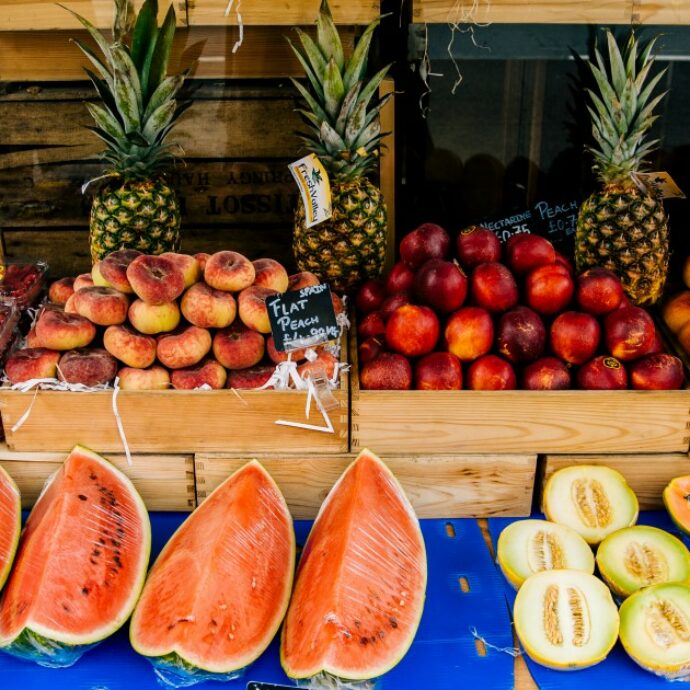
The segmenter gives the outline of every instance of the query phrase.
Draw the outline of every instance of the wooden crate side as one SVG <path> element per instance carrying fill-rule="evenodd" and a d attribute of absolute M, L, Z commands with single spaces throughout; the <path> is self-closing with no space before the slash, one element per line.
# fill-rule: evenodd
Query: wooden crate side
<path fill-rule="evenodd" d="M 530 514 L 536 467 L 536 455 L 449 455 L 445 456 L 417 455 L 385 455 L 381 458 L 387 463 L 405 490 L 420 518 L 447 518 L 481 516 L 521 516 Z M 313 519 L 327 494 L 344 470 L 354 459 L 356 455 L 321 456 L 317 454 L 306 457 L 291 457 L 284 455 L 258 456 L 258 458 L 277 482 L 284 494 L 293 515 L 297 519 Z M 210 454 L 196 453 L 195 458 L 197 485 L 197 499 L 199 503 L 220 483 L 255 455 L 230 457 L 226 454 Z"/>
<path fill-rule="evenodd" d="M 583 24 L 630 24 L 632 19 L 634 0 L 533 0 L 528 3 L 518 0 L 479 0 L 475 3 L 459 3 L 454 0 L 413 0 L 413 22 L 419 23 L 464 24 L 512 23 Z"/>
<path fill-rule="evenodd" d="M 190 25 L 235 25 L 239 24 L 238 11 L 243 25 L 278 25 L 287 26 L 314 24 L 318 15 L 318 3 L 311 0 L 288 0 L 278 3 L 273 0 L 252 0 L 241 5 L 237 2 L 226 16 L 228 0 L 187 0 L 189 21 Z M 380 14 L 379 0 L 331 0 L 330 5 L 336 24 L 357 25 L 368 24 Z"/>
<path fill-rule="evenodd" d="M 652 24 L 681 25 L 690 25 L 690 4 L 685 0 L 635 0 L 633 7 L 633 23 Z"/>
<path fill-rule="evenodd" d="M 599 455 L 595 454 L 577 455 L 547 455 L 544 460 L 539 479 L 538 494 L 541 503 L 545 483 L 554 472 L 567 466 L 585 464 L 608 466 L 620 472 L 625 478 L 638 496 L 641 510 L 652 510 L 663 509 L 662 491 L 672 478 L 690 473 L 690 460 L 687 454 L 629 454 Z"/>
<path fill-rule="evenodd" d="M 0 0 L 0 31 L 79 29 L 82 27 L 78 20 L 63 7 L 50 0 Z M 68 0 L 64 3 L 65 7 L 82 16 L 100 29 L 111 29 L 113 16 L 113 4 L 111 0 Z M 187 17 L 186 0 L 175 0 L 174 4 L 177 26 L 186 25 Z M 163 20 L 169 3 L 161 3 L 159 9 L 159 23 Z M 144 0 L 134 0 L 134 7 L 138 11 Z"/>
<path fill-rule="evenodd" d="M 306 393 L 297 391 L 234 392 L 228 391 L 120 391 L 117 402 L 128 444 L 133 453 L 181 453 L 232 449 L 238 452 L 265 451 L 341 453 L 348 450 L 348 430 L 347 381 L 334 394 L 341 407 L 330 414 L 335 433 L 323 433 L 276 425 L 276 419 L 304 422 Z M 0 393 L 0 408 L 8 446 L 14 451 L 69 451 L 77 442 L 100 452 L 124 452 L 113 413 L 111 392 L 80 393 L 45 391 L 24 393 L 2 389 Z M 26 422 L 16 432 L 11 429 L 30 406 L 34 405 Z M 313 405 L 311 424 L 325 424 Z"/>
<path fill-rule="evenodd" d="M 128 465 L 125 456 L 108 454 L 108 459 L 116 466 L 129 476 L 149 510 L 164 511 L 192 511 L 196 505 L 193 455 L 133 455 L 132 466 Z M 42 453 L 36 454 L 16 453 L 3 449 L 0 453 L 0 464 L 16 482 L 21 492 L 23 508 L 30 508 L 38 497 L 48 477 L 59 468 L 66 457 L 64 453 Z"/>

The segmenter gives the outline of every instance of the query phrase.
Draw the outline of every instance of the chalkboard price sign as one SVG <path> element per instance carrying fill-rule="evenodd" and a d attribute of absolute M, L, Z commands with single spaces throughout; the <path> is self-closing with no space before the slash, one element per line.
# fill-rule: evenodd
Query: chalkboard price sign
<path fill-rule="evenodd" d="M 537 202 L 529 209 L 524 210 L 503 218 L 482 222 L 483 226 L 494 231 L 501 241 L 505 242 L 513 235 L 521 233 L 536 233 L 547 237 L 556 242 L 567 238 L 575 233 L 580 202 L 576 200 L 561 202 L 543 200 Z"/>
<path fill-rule="evenodd" d="M 315 346 L 339 338 L 340 332 L 333 306 L 329 284 L 324 283 L 269 297 L 266 301 L 273 338 L 277 351 L 286 352 L 305 347 Z"/>

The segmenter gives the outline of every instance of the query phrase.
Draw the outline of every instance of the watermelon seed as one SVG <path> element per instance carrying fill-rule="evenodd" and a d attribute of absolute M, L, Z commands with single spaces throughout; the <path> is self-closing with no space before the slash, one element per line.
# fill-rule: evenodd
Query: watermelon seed
<path fill-rule="evenodd" d="M 92 557 L 89 559 L 91 564 L 96 565 L 97 565 L 97 561 Z"/>
<path fill-rule="evenodd" d="M 90 472 L 89 478 L 93 481 L 97 479 L 97 476 L 92 472 L 91 474 Z"/>
<path fill-rule="evenodd" d="M 63 610 L 69 613 L 70 612 L 70 608 L 64 602 L 62 605 Z"/>
<path fill-rule="evenodd" d="M 88 596 L 88 595 L 90 591 L 88 587 L 82 587 L 82 589 L 81 591 L 83 595 Z"/>
<path fill-rule="evenodd" d="M 98 540 L 98 541 L 101 545 L 105 545 L 105 539 L 103 537 L 99 537 Z"/>
<path fill-rule="evenodd" d="M 173 623 L 169 625 L 168 624 L 167 629 L 168 631 L 173 630 L 177 623 Z"/>
<path fill-rule="evenodd" d="M 121 567 L 122 565 L 120 557 L 117 555 L 115 555 L 113 559 L 116 564 L 116 565 Z"/>
<path fill-rule="evenodd" d="M 391 628 L 395 628 L 394 629 L 398 627 L 398 623 L 396 619 L 397 618 L 392 617 L 388 619 L 390 620 L 389 621 Z"/>
<path fill-rule="evenodd" d="M 380 630 L 378 633 L 379 638 L 382 639 L 385 637 L 385 632 L 384 630 Z"/>
<path fill-rule="evenodd" d="M 218 626 L 218 622 L 214 619 L 211 619 L 211 624 L 214 626 Z"/>
<path fill-rule="evenodd" d="M 83 501 L 87 501 L 87 497 L 85 495 L 81 494 L 78 495 L 79 500 Z"/>
<path fill-rule="evenodd" d="M 117 540 L 112 538 L 110 539 L 112 546 L 117 547 L 121 546 L 120 545 L 120 542 Z"/>
<path fill-rule="evenodd" d="M 354 623 L 357 628 L 359 628 L 361 626 L 361 622 L 358 620 L 354 620 Z"/>
<path fill-rule="evenodd" d="M 365 645 L 367 645 L 369 641 L 367 637 L 360 637 L 360 644 Z"/>
<path fill-rule="evenodd" d="M 92 553 L 93 556 L 96 557 L 100 556 L 101 555 L 101 551 L 98 549 L 94 549 Z"/>

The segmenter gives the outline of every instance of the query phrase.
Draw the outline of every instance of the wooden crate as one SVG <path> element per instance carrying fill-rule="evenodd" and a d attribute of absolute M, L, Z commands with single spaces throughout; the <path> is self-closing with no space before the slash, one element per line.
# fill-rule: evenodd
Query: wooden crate
<path fill-rule="evenodd" d="M 413 21 L 417 23 L 484 24 L 492 23 L 603 24 L 630 24 L 633 20 L 633 13 L 641 3 L 628 0 L 532 0 L 528 3 L 521 0 L 478 0 L 474 2 L 459 0 L 413 0 Z M 654 4 L 660 5 L 664 0 L 657 0 Z M 683 4 L 686 0 L 675 0 Z"/>
<path fill-rule="evenodd" d="M 536 468 L 536 455 L 400 455 L 388 454 L 382 456 L 404 488 L 420 518 L 437 518 L 509 516 L 530 515 Z M 293 516 L 297 519 L 313 519 L 327 494 L 338 478 L 356 455 L 344 454 L 325 456 L 317 452 L 308 456 L 266 455 L 257 457 L 277 482 L 285 496 Z M 251 454 L 237 455 L 196 453 L 195 458 L 197 501 L 202 502 L 217 485 L 255 455 Z"/>
<path fill-rule="evenodd" d="M 355 451 L 368 446 L 380 453 L 589 453 L 644 452 L 655 453 L 687 452 L 690 442 L 690 391 L 398 391 L 368 391 L 360 389 L 355 336 L 352 328 L 350 355 L 352 365 L 351 378 L 351 449 Z"/>
<path fill-rule="evenodd" d="M 276 425 L 276 419 L 305 422 L 306 391 L 120 391 L 117 402 L 130 452 L 136 453 L 192 453 L 200 451 L 273 452 L 303 453 L 312 451 L 326 454 L 347 452 L 348 448 L 348 379 L 343 375 L 340 387 L 333 394 L 340 407 L 329 412 L 334 434 Z M 112 407 L 113 391 L 80 393 L 56 391 L 20 392 L 0 388 L 0 409 L 7 445 L 14 451 L 50 451 L 67 452 L 77 443 L 101 452 L 124 452 Z M 317 425 L 326 424 L 313 403 L 310 423 Z M 32 404 L 31 414 L 17 431 L 11 429 Z"/>
<path fill-rule="evenodd" d="M 687 454 L 631 454 L 601 455 L 597 454 L 577 455 L 547 455 L 544 459 L 541 467 L 538 491 L 539 491 L 540 503 L 544 485 L 550 476 L 557 470 L 568 466 L 582 464 L 604 465 L 619 471 L 626 479 L 639 498 L 640 510 L 654 510 L 663 509 L 662 492 L 671 479 L 678 476 L 690 474 L 690 459 Z"/>
<path fill-rule="evenodd" d="M 130 477 L 149 510 L 164 511 L 192 511 L 196 505 L 194 469 L 193 455 L 189 454 L 185 455 L 134 455 L 129 466 L 124 455 L 108 454 L 108 459 Z M 66 454 L 53 452 L 35 453 L 14 452 L 5 444 L 0 444 L 0 464 L 16 482 L 21 492 L 23 508 L 30 508 L 37 498 L 47 479 L 64 461 Z"/>

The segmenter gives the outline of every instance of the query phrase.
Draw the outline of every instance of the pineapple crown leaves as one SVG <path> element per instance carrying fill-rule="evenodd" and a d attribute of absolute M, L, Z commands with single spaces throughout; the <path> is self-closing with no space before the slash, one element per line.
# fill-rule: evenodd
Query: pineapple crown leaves
<path fill-rule="evenodd" d="M 134 12 L 132 0 L 114 0 L 113 39 L 110 43 L 103 34 L 86 19 L 68 9 L 85 28 L 95 43 L 100 55 L 92 47 L 78 40 L 73 41 L 82 51 L 94 69 L 84 68 L 102 103 L 88 103 L 87 107 L 96 125 L 88 128 L 105 143 L 107 147 L 102 156 L 109 164 L 109 171 L 130 179 L 145 178 L 157 174 L 172 163 L 178 155 L 173 145 L 164 144 L 165 139 L 177 120 L 190 104 L 176 100 L 188 71 L 167 77 L 169 57 L 175 31 L 176 17 L 172 4 L 159 28 L 157 22 L 158 0 L 145 0 L 138 14 Z"/>
<path fill-rule="evenodd" d="M 387 65 L 366 81 L 368 57 L 374 32 L 383 17 L 378 17 L 368 25 L 356 45 L 349 60 L 345 56 L 341 39 L 326 0 L 322 0 L 318 18 L 316 41 L 308 34 L 296 27 L 301 50 L 288 38 L 288 42 L 304 70 L 309 88 L 297 80 L 291 79 L 307 107 L 297 109 L 309 131 L 297 134 L 307 149 L 317 154 L 330 174 L 337 180 L 344 181 L 367 174 L 375 168 L 380 141 L 385 135 L 380 131 L 379 112 L 391 96 L 374 98 L 391 65 Z"/>
<path fill-rule="evenodd" d="M 655 150 L 659 140 L 645 141 L 647 133 L 657 119 L 653 111 L 665 96 L 666 91 L 653 97 L 654 91 L 666 72 L 662 70 L 650 79 L 651 70 L 655 59 L 652 53 L 656 38 L 651 40 L 641 52 L 639 43 L 634 33 L 630 34 L 625 49 L 621 50 L 611 31 L 606 31 L 607 61 L 596 44 L 594 50 L 594 61 L 588 61 L 598 92 L 592 89 L 586 89 L 591 101 L 587 107 L 592 121 L 592 135 L 597 145 L 587 147 L 595 159 L 594 168 L 604 184 L 629 185 L 631 173 L 643 169 L 645 157 Z"/>

